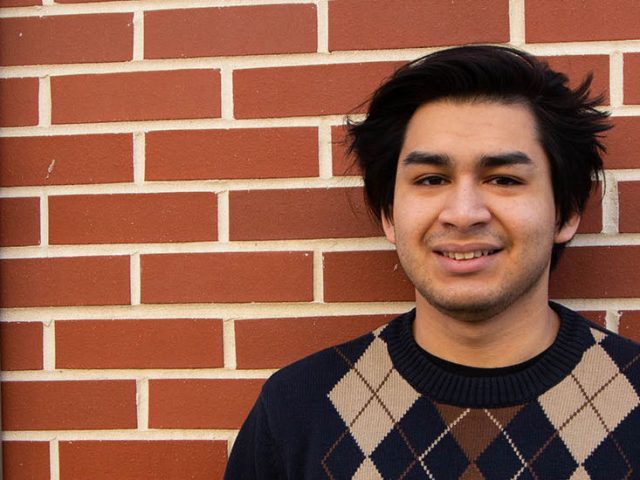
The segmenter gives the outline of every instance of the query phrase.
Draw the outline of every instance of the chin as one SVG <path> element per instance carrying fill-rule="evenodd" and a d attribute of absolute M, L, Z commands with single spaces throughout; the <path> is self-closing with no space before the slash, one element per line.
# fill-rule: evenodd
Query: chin
<path fill-rule="evenodd" d="M 441 313 L 452 318 L 462 321 L 469 322 L 480 322 L 488 320 L 504 312 L 516 300 L 509 295 L 493 296 L 488 296 L 474 295 L 470 293 L 465 294 L 459 292 L 455 295 L 446 297 L 439 295 L 434 295 L 427 292 L 419 292 L 426 302 Z"/>

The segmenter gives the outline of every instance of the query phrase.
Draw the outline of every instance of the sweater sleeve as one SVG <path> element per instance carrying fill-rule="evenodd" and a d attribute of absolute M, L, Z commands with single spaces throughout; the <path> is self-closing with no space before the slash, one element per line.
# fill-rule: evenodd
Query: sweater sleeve
<path fill-rule="evenodd" d="M 261 394 L 242 427 L 231 452 L 225 473 L 224 480 L 286 480 L 278 464 L 273 436 L 268 424 L 266 412 Z"/>

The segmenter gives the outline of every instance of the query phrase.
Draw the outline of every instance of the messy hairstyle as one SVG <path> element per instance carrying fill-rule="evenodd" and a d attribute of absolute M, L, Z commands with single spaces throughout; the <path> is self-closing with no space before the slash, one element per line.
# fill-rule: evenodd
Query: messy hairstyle
<path fill-rule="evenodd" d="M 391 219 L 397 164 L 408 123 L 417 109 L 427 103 L 444 99 L 467 101 L 482 100 L 525 105 L 534 116 L 540 144 L 549 160 L 558 227 L 564 225 L 573 213 L 582 213 L 594 185 L 600 178 L 602 171 L 602 154 L 604 150 L 600 134 L 610 128 L 608 113 L 595 108 L 602 103 L 602 97 L 591 98 L 589 90 L 592 78 L 590 73 L 576 89 L 570 89 L 566 75 L 553 70 L 544 62 L 529 54 L 511 47 L 478 45 L 450 48 L 427 55 L 407 64 L 396 71 L 372 96 L 366 117 L 362 122 L 348 122 L 348 144 L 364 177 L 366 199 L 372 214 L 380 222 L 382 214 Z M 553 250 L 552 265 L 554 267 L 565 244 L 555 244 Z"/>

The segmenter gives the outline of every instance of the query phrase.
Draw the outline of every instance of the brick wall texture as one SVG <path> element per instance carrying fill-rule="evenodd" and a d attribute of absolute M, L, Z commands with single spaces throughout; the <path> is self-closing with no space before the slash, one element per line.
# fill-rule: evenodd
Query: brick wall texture
<path fill-rule="evenodd" d="M 411 307 L 413 290 L 399 268 L 397 256 L 365 212 L 361 183 L 342 146 L 344 115 L 360 116 L 370 92 L 400 64 L 445 46 L 472 43 L 512 44 L 534 53 L 571 75 L 573 85 L 592 70 L 596 92 L 603 94 L 616 126 L 608 137 L 603 202 L 592 201 L 578 235 L 552 281 L 552 296 L 627 337 L 640 340 L 640 3 L 636 0 L 144 0 L 0 0 L 0 316 L 2 439 L 4 480 L 155 479 L 220 479 L 239 426 L 267 377 L 280 367 L 324 347 L 364 333 Z"/>

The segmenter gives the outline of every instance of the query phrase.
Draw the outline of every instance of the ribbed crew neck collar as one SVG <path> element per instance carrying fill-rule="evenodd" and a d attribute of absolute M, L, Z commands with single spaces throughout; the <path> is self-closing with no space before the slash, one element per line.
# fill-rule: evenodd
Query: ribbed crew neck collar
<path fill-rule="evenodd" d="M 513 369 L 480 369 L 465 367 L 459 369 L 443 368 L 443 365 L 430 359 L 416 342 L 412 333 L 412 324 L 415 319 L 415 309 L 397 318 L 388 325 L 382 335 L 387 342 L 390 355 L 396 369 L 417 391 L 438 402 L 465 407 L 480 408 L 490 408 L 505 407 L 524 403 L 537 397 L 556 384 L 572 371 L 580 360 L 584 351 L 593 341 L 586 321 L 574 312 L 558 304 L 550 303 L 551 307 L 559 314 L 561 321 L 560 329 L 553 344 L 532 362 L 526 362 Z M 492 376 L 491 370 L 498 374 Z"/>

